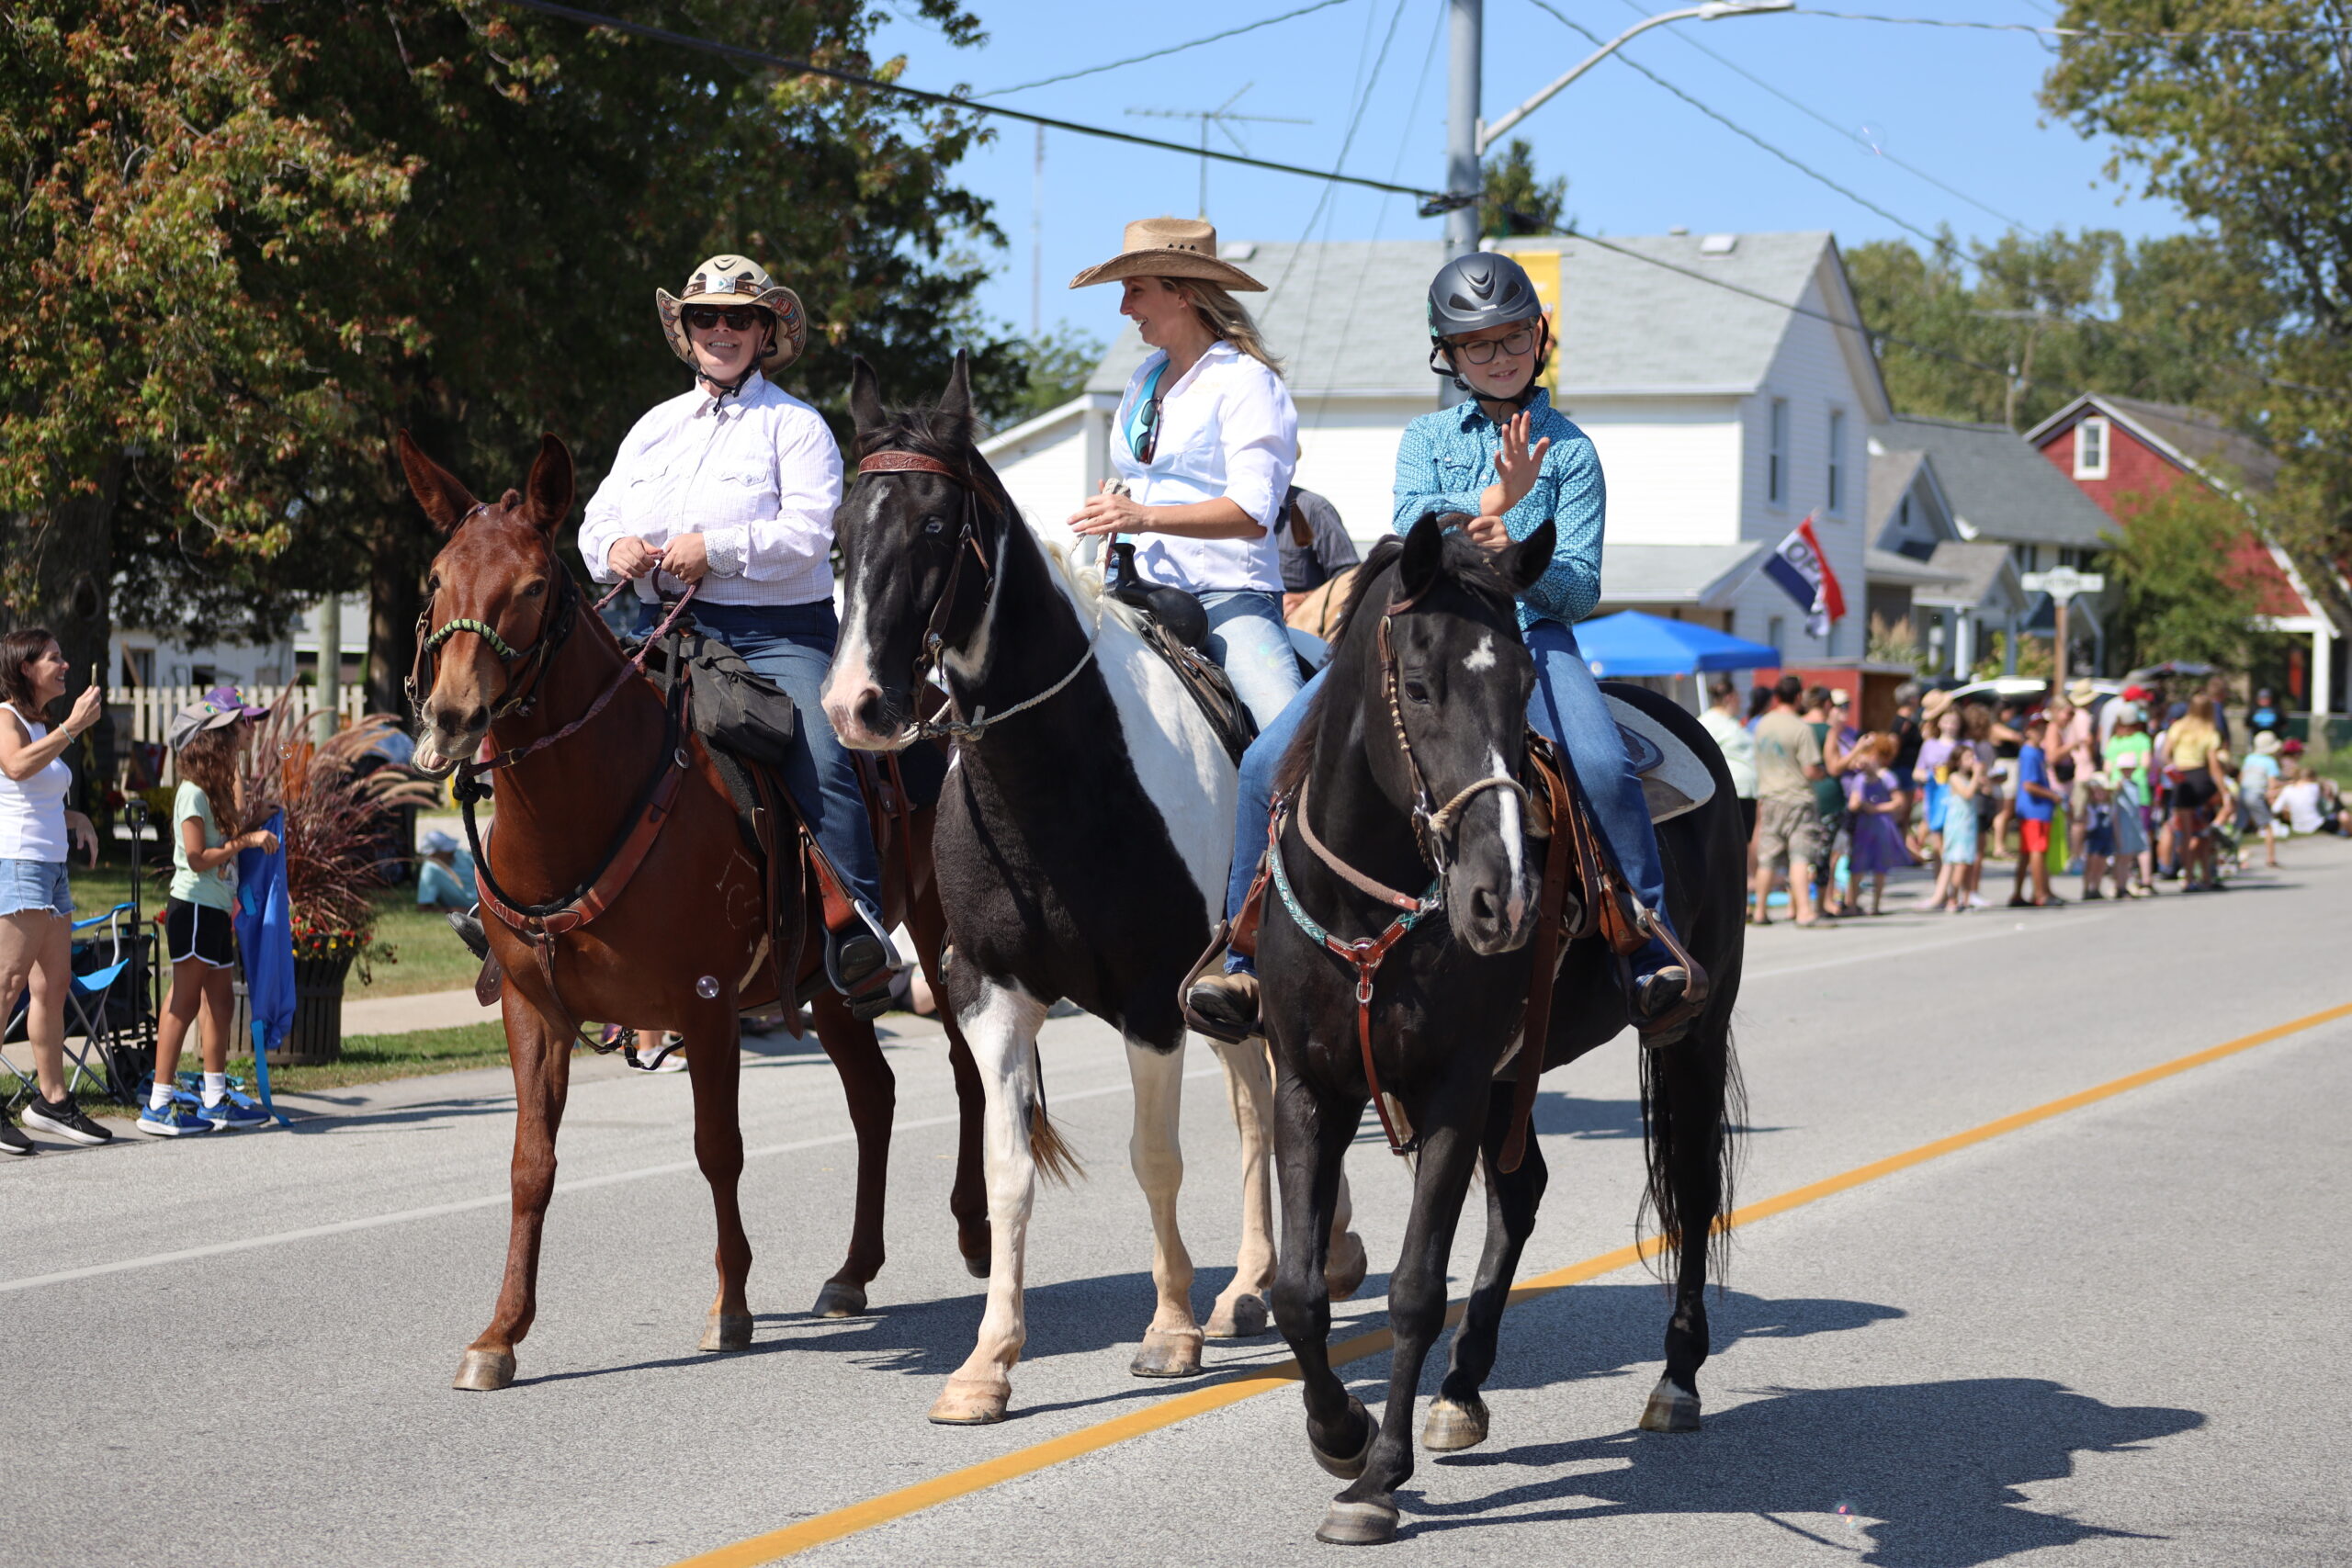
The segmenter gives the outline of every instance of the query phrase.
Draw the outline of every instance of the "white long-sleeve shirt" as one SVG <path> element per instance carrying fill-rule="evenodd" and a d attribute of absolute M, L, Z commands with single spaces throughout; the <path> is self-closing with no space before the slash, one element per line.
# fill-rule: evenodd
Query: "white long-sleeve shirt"
<path fill-rule="evenodd" d="M 603 582 L 618 581 L 606 558 L 616 540 L 634 536 L 657 547 L 682 535 L 701 532 L 711 568 L 698 596 L 707 603 L 745 605 L 793 605 L 830 599 L 834 585 L 830 558 L 842 482 L 842 459 L 830 429 L 816 411 L 754 373 L 739 393 L 715 399 L 700 388 L 655 406 L 632 427 L 586 509 L 578 546 L 594 577 Z M 684 591 L 684 582 L 659 570 L 637 581 L 636 591 L 646 601 Z"/>
<path fill-rule="evenodd" d="M 1249 589 L 1282 593 L 1278 541 L 1281 510 L 1297 459 L 1297 411 L 1279 376 L 1221 339 L 1182 378 L 1163 389 L 1154 460 L 1148 466 L 1137 461 L 1128 437 L 1145 386 L 1168 359 L 1161 350 L 1149 355 L 1131 378 L 1114 427 L 1111 458 L 1136 502 L 1146 505 L 1182 505 L 1228 498 L 1261 525 L 1261 532 L 1248 538 L 1199 539 L 1153 532 L 1136 535 L 1137 575 L 1148 581 L 1200 592 Z"/>

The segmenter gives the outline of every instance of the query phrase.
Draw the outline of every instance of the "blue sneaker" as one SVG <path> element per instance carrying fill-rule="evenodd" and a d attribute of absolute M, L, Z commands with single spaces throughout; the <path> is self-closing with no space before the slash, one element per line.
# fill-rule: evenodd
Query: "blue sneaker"
<path fill-rule="evenodd" d="M 173 1099 L 161 1107 L 150 1106 L 142 1111 L 135 1124 L 140 1133 L 156 1136 L 175 1136 L 213 1132 L 215 1123 L 197 1112 L 193 1097 L 175 1093 Z"/>
<path fill-rule="evenodd" d="M 202 1106 L 199 1112 L 216 1131 L 265 1128 L 274 1125 L 274 1117 L 255 1100 L 232 1089 L 217 1104 Z"/>

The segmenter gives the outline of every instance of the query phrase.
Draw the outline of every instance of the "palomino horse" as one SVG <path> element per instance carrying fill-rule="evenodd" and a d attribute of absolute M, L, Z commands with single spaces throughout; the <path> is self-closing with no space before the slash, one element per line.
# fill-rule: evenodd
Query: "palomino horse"
<path fill-rule="evenodd" d="M 1443 1323 L 1448 1255 L 1474 1168 L 1484 1170 L 1488 1199 L 1487 1238 L 1451 1362 L 1421 1440 L 1433 1450 L 1464 1450 L 1487 1436 L 1480 1388 L 1493 1366 L 1502 1310 L 1546 1179 L 1532 1134 L 1514 1134 L 1513 1083 L 1498 1079 L 1528 1010 L 1544 844 L 1527 840 L 1526 713 L 1535 671 L 1519 634 L 1512 602 L 1549 564 L 1552 527 L 1491 555 L 1430 516 L 1400 544 L 1384 540 L 1364 565 L 1321 690 L 1278 776 L 1281 829 L 1258 947 L 1264 1019 L 1279 1072 L 1277 1136 L 1283 1206 L 1283 1265 L 1273 1309 L 1302 1368 L 1309 1447 L 1325 1470 L 1352 1482 L 1332 1503 L 1317 1536 L 1342 1544 L 1389 1540 L 1398 1520 L 1392 1492 L 1412 1473 L 1412 1406 L 1424 1359 Z M 1711 800 L 1658 828 L 1673 922 L 1713 982 L 1702 1009 L 1674 1041 L 1640 1053 L 1648 1201 L 1679 1263 L 1664 1373 L 1641 1420 L 1649 1430 L 1697 1430 L 1696 1373 L 1709 1348 L 1703 1295 L 1712 1226 L 1729 1205 L 1727 1162 L 1739 1095 L 1728 1027 L 1740 980 L 1743 844 L 1734 792 L 1718 750 L 1682 710 L 1647 692 L 1614 687 L 1705 758 L 1716 784 Z M 1368 1101 L 1384 1090 L 1383 1128 L 1419 1152 L 1407 1233 L 1389 1288 L 1395 1348 L 1385 1413 L 1376 1427 L 1328 1361 L 1329 1312 L 1314 1277 L 1342 1163 Z M 1627 1018 L 1600 942 L 1575 942 L 1555 985 L 1541 1066 L 1561 1066 L 1620 1032 Z"/>
<path fill-rule="evenodd" d="M 933 1421 L 976 1424 L 1002 1418 L 1024 1336 L 1022 1262 L 1038 1164 L 1053 1171 L 1065 1156 L 1046 1120 L 1035 1036 L 1053 1002 L 1067 997 L 1122 1032 L 1136 1095 L 1130 1159 L 1152 1214 L 1157 1306 L 1131 1370 L 1140 1377 L 1198 1372 L 1204 1333 L 1191 1304 L 1192 1265 L 1177 1225 L 1182 1044 L 1178 986 L 1208 939 L 1229 857 L 1238 771 L 1197 706 L 1128 617 L 1042 548 L 973 445 L 966 362 L 960 355 L 939 409 L 886 414 L 872 368 L 857 361 L 851 393 L 862 475 L 837 519 L 846 599 L 843 634 L 826 690 L 826 710 L 846 744 L 884 750 L 941 726 L 917 726 L 921 685 L 934 674 L 947 689 L 956 749 L 933 845 L 955 953 L 945 994 L 972 1040 L 987 1093 L 986 1156 L 994 1255 L 978 1345 L 933 1406 Z M 1219 1045 L 1243 1149 L 1244 1235 L 1233 1281 L 1216 1300 L 1204 1332 L 1217 1337 L 1262 1332 L 1273 1266 L 1269 1182 L 1272 1080 L 1264 1050 Z M 1326 1289 L 1344 1297 L 1363 1280 L 1363 1247 L 1340 1216 Z"/>
<path fill-rule="evenodd" d="M 776 1000 L 778 964 L 790 986 L 820 960 L 822 930 L 796 869 L 784 872 L 773 910 L 766 874 L 744 842 L 734 804 L 697 737 L 671 731 L 664 702 L 629 663 L 554 553 L 554 537 L 573 500 L 573 464 L 562 444 L 547 435 L 525 489 L 482 503 L 401 433 L 399 452 L 413 492 L 448 541 L 432 563 L 424 645 L 438 660 L 419 690 L 418 767 L 443 772 L 472 757 L 486 739 L 513 762 L 497 774 L 497 815 L 485 865 L 508 901 L 548 910 L 548 941 L 536 944 L 501 917 L 483 920 L 503 976 L 503 1010 L 517 1096 L 511 1237 L 503 1286 L 491 1324 L 465 1352 L 456 1387 L 496 1390 L 514 1381 L 515 1348 L 535 1319 L 537 1259 L 576 1025 L 583 1018 L 684 1035 L 695 1108 L 696 1156 L 717 1208 L 718 1290 L 700 1348 L 746 1349 L 753 1325 L 744 1290 L 752 1256 L 736 1200 L 743 1156 L 739 1119 L 739 1010 Z M 819 1295 L 820 1315 L 856 1313 L 883 1258 L 882 1223 L 894 1080 L 872 1029 L 821 987 L 811 1004 L 820 1037 L 843 1080 L 860 1150 L 856 1215 L 849 1258 Z M 947 1028 L 964 1126 L 952 1202 L 967 1266 L 984 1273 L 989 1243 L 978 1185 L 979 1087 L 967 1048 L 951 1020 Z M 943 922 L 928 862 L 928 811 L 901 843 L 913 897 L 905 917 L 935 986 Z M 565 931 L 583 906 L 601 908 Z M 790 854 L 788 825 L 775 835 Z"/>

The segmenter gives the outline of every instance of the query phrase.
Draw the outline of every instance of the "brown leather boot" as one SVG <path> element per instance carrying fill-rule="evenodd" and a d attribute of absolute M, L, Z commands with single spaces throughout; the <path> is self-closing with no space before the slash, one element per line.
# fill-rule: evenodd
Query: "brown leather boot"
<path fill-rule="evenodd" d="M 1260 1032 L 1260 994 L 1257 976 L 1247 972 L 1205 975 L 1194 983 L 1184 998 L 1189 1020 L 1198 1031 L 1227 1043 L 1239 1043 Z"/>

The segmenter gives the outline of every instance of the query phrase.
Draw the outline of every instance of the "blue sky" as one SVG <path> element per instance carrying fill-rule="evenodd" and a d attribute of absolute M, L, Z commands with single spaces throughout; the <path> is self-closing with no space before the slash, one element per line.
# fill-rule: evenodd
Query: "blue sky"
<path fill-rule="evenodd" d="M 1623 51 L 1765 140 L 1909 223 L 1988 239 L 2007 227 L 1998 217 L 1889 163 L 1872 145 L 1990 208 L 2038 228 L 2113 227 L 2133 236 L 2185 228 L 2177 213 L 2103 177 L 2108 149 L 2045 118 L 2035 96 L 2050 54 L 2032 36 L 1848 21 L 1798 14 L 1680 23 L 1649 32 Z M 1131 116 L 1126 110 L 1213 107 L 1250 84 L 1234 111 L 1311 120 L 1235 127 L 1257 155 L 1329 169 L 1362 105 L 1347 172 L 1433 187 L 1443 184 L 1445 0 L 1344 0 L 1341 4 L 1202 49 L 992 99 L 1044 114 L 1191 141 L 1198 122 Z M 1570 177 L 1569 209 L 1580 225 L 1601 233 L 1829 229 L 1847 245 L 1905 234 L 1894 222 L 1798 172 L 1612 59 L 1522 123 L 1542 173 Z M 953 49 L 930 27 L 897 19 L 882 27 L 879 50 L 906 55 L 908 85 L 982 93 L 1116 60 L 1293 8 L 1304 0 L 1195 0 L 1185 6 L 1102 5 L 1101 0 L 971 0 L 989 36 L 978 49 Z M 1043 317 L 1108 335 L 1117 324 L 1115 290 L 1067 291 L 1075 271 L 1116 251 L 1126 219 L 1197 210 L 1198 159 L 1048 131 L 1042 199 Z M 1211 164 L 1208 213 L 1226 240 L 1437 238 L 1442 221 L 1417 218 L 1409 200 L 1292 176 Z M 992 199 L 1009 245 L 985 258 L 996 271 L 981 302 L 989 314 L 1025 333 L 1031 309 L 1034 130 L 1001 120 L 997 139 L 961 166 L 961 182 Z M 1484 114 L 1492 120 L 1587 54 L 1592 46 L 1531 0 L 1486 0 Z M 1896 16 L 2048 23 L 2046 0 L 1870 0 L 1862 8 Z M 1557 9 L 1607 38 L 1670 0 L 1551 0 Z M 1825 125 L 1692 46 L 1701 43 L 1823 117 Z M 1385 36 L 1391 39 L 1377 81 L 1363 88 Z"/>

